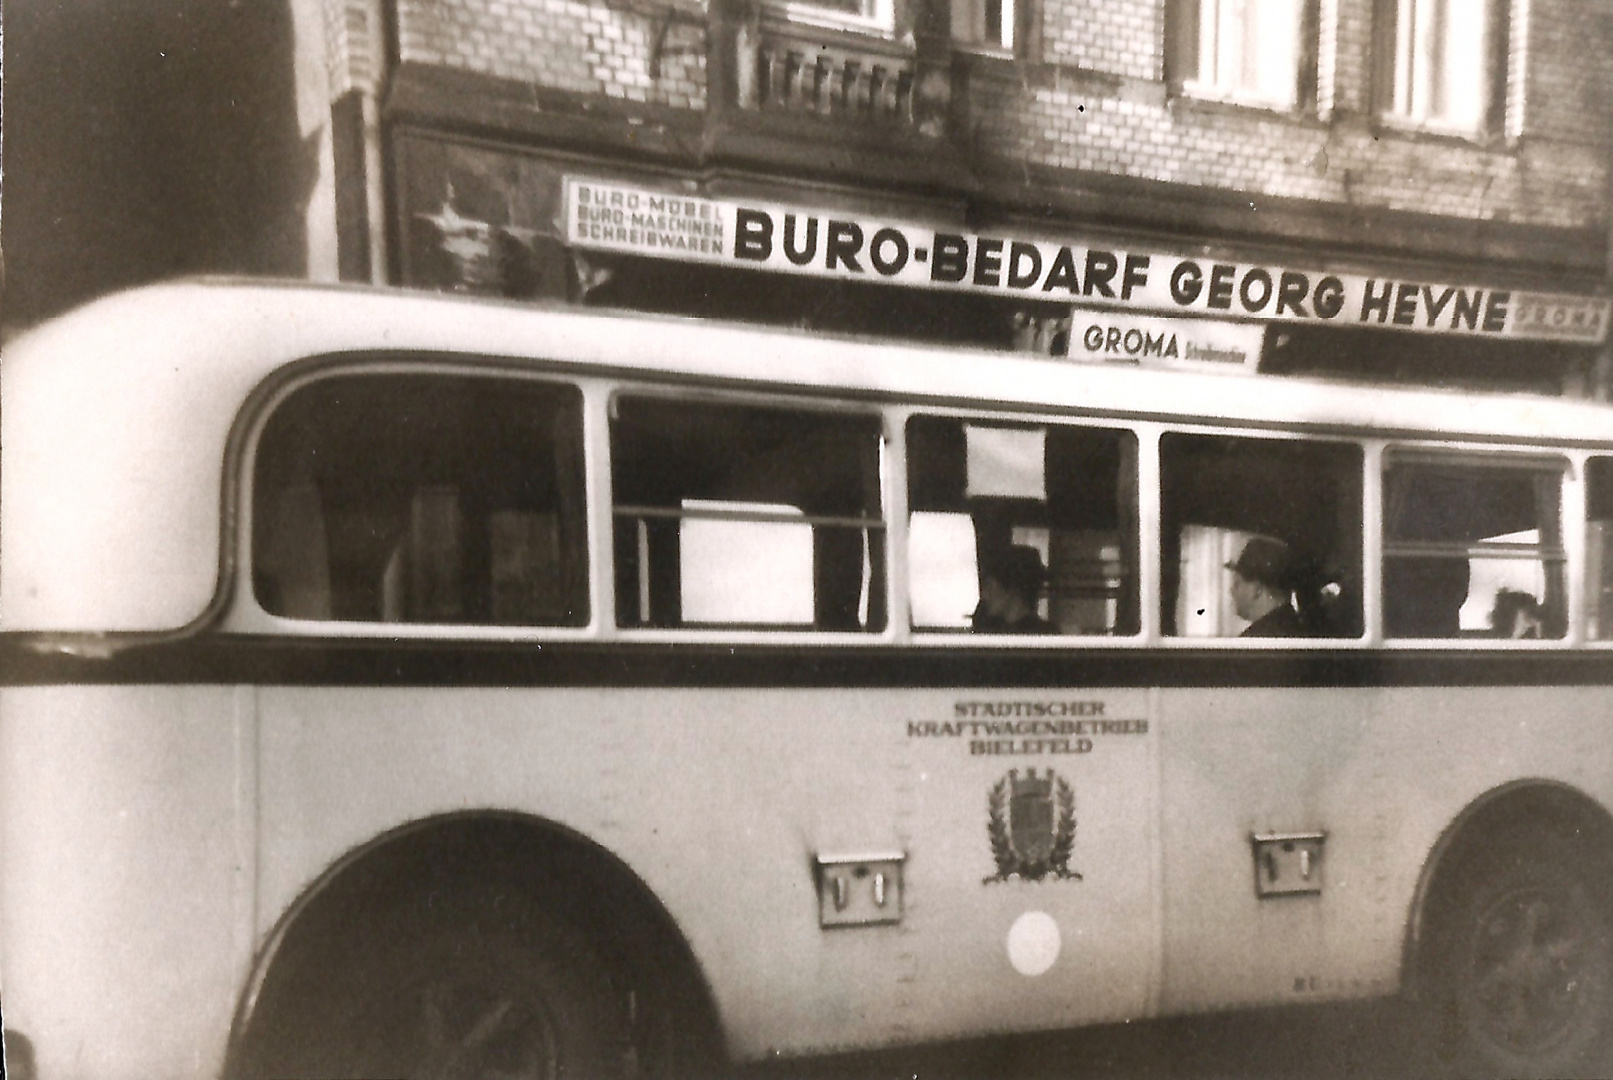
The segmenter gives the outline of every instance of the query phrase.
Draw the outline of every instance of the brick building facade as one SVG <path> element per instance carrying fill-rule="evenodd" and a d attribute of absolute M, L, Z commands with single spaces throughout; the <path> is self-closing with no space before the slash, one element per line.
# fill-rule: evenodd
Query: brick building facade
<path fill-rule="evenodd" d="M 908 222 L 969 237 L 1001 235 L 1345 274 L 1377 281 L 1433 281 L 1570 298 L 1607 293 L 1613 157 L 1613 8 L 1580 0 L 516 0 L 305 0 L 321 6 L 329 56 L 341 276 L 1011 347 L 1028 339 L 1014 327 L 1058 321 L 1071 298 L 1041 290 L 899 288 L 871 274 L 779 274 L 620 244 L 591 245 L 567 227 L 577 182 L 588 179 L 730 207 L 748 200 L 829 219 Z M 1581 333 L 1395 334 L 1392 320 L 1360 314 L 1367 330 L 1296 325 L 1269 331 L 1262 366 L 1560 389 L 1595 366 L 1605 326 Z M 1076 314 L 1105 298 L 1075 294 Z"/>

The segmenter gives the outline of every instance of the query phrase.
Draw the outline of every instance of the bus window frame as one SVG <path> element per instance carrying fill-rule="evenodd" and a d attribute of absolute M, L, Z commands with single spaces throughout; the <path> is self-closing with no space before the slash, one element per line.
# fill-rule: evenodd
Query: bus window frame
<path fill-rule="evenodd" d="M 1285 652 L 1347 649 L 1360 651 L 1374 646 L 1376 629 L 1369 590 L 1377 587 L 1371 544 L 1374 508 L 1372 504 L 1373 447 L 1376 440 L 1342 431 L 1221 424 L 1174 419 L 1153 424 L 1155 434 L 1145 460 L 1151 461 L 1153 506 L 1152 537 L 1152 567 L 1154 594 L 1143 599 L 1145 624 L 1152 618 L 1151 646 L 1192 651 L 1224 649 Z M 1360 498 L 1362 581 L 1362 634 L 1352 637 L 1252 637 L 1230 636 L 1199 637 L 1164 634 L 1163 601 L 1162 531 L 1164 522 L 1162 441 L 1165 435 L 1212 436 L 1248 440 L 1299 441 L 1355 446 L 1361 453 Z M 1150 543 L 1148 532 L 1143 533 L 1143 543 Z"/>
<path fill-rule="evenodd" d="M 454 353 L 380 352 L 312 356 L 287 363 L 246 396 L 239 410 L 226 465 L 217 628 L 232 633 L 361 640 L 378 638 L 453 641 L 607 640 L 738 644 L 1041 650 L 1117 648 L 1308 651 L 1318 650 L 1613 649 L 1613 639 L 1587 638 L 1584 469 L 1588 457 L 1613 457 L 1613 447 L 1568 447 L 1526 443 L 1358 434 L 1321 425 L 1220 423 L 1183 418 L 1150 419 L 1085 410 L 854 396 L 814 387 L 698 384 L 686 378 L 605 371 L 588 364 Z M 585 625 L 520 626 L 449 623 L 396 623 L 308 619 L 272 614 L 259 605 L 252 586 L 254 471 L 261 436 L 269 419 L 290 395 L 316 381 L 352 376 L 423 375 L 509 379 L 572 386 L 581 394 L 589 619 Z M 880 493 L 886 540 L 886 626 L 877 632 L 728 627 L 696 628 L 619 627 L 615 623 L 615 569 L 605 540 L 614 524 L 609 424 L 616 398 L 623 395 L 871 416 L 881 419 Z M 1139 628 L 1133 635 L 1010 635 L 913 628 L 907 577 L 908 509 L 906 422 L 914 415 L 1015 426 L 1060 425 L 1128 432 L 1137 440 Z M 1362 636 L 1358 638 L 1188 638 L 1164 635 L 1161 611 L 1161 439 L 1166 433 L 1356 444 L 1362 450 Z M 1383 478 L 1388 458 L 1409 456 L 1445 462 L 1527 467 L 1549 463 L 1560 470 L 1566 622 L 1563 637 L 1543 639 L 1385 637 L 1382 614 Z"/>
<path fill-rule="evenodd" d="M 1433 651 L 1497 650 L 1552 651 L 1596 645 L 1613 646 L 1613 640 L 1599 643 L 1586 640 L 1584 633 L 1586 583 L 1584 477 L 1585 460 L 1599 451 L 1545 446 L 1535 442 L 1484 442 L 1454 439 L 1436 442 L 1407 438 L 1379 438 L 1376 442 L 1376 467 L 1369 461 L 1367 478 L 1374 492 L 1369 506 L 1368 541 L 1375 551 L 1369 554 L 1368 572 L 1372 577 L 1368 599 L 1371 606 L 1368 624 L 1373 646 L 1388 651 Z M 1385 475 L 1394 464 L 1427 465 L 1462 468 L 1517 469 L 1523 471 L 1557 471 L 1559 478 L 1560 559 L 1565 607 L 1563 635 L 1545 638 L 1511 638 L 1488 636 L 1428 637 L 1388 636 L 1382 609 L 1384 563 L 1390 548 L 1384 516 Z"/>
<path fill-rule="evenodd" d="M 599 557 L 592 486 L 595 475 L 591 400 L 615 381 L 561 365 L 469 355 L 401 353 L 315 356 L 286 364 L 245 399 L 237 414 L 238 450 L 227 464 L 222 550 L 230 553 L 232 565 L 224 568 L 222 578 L 226 596 L 220 629 L 233 633 L 346 640 L 385 639 L 435 641 L 536 641 L 596 639 L 600 635 Z M 272 613 L 261 605 L 253 585 L 257 458 L 267 424 L 290 397 L 313 384 L 353 376 L 383 378 L 389 376 L 502 379 L 569 387 L 580 397 L 584 553 L 587 559 L 588 619 L 580 624 L 513 625 L 509 624 L 400 622 L 303 618 Z"/>
<path fill-rule="evenodd" d="M 600 485 L 599 501 L 589 508 L 591 523 L 598 527 L 592 554 L 605 581 L 597 598 L 601 635 L 622 642 L 754 644 L 772 646 L 817 645 L 870 647 L 902 641 L 894 616 L 892 549 L 896 541 L 891 512 L 895 482 L 892 473 L 898 455 L 894 452 L 889 407 L 881 402 L 816 391 L 706 385 L 645 379 L 641 376 L 605 380 L 598 411 L 600 450 L 597 466 L 590 459 L 589 478 Z M 625 397 L 710 406 L 766 408 L 840 416 L 856 415 L 876 419 L 880 425 L 878 475 L 881 517 L 885 537 L 886 611 L 885 626 L 877 631 L 823 630 L 789 626 L 623 626 L 617 622 L 613 536 L 618 508 L 615 499 L 610 425 L 617 415 L 617 402 Z"/>
<path fill-rule="evenodd" d="M 1150 430 L 1159 425 L 1095 412 L 1054 412 L 1043 409 L 989 409 L 979 405 L 942 403 L 901 403 L 887 408 L 888 425 L 901 442 L 893 441 L 892 470 L 898 474 L 901 506 L 892 505 L 891 548 L 900 552 L 900 567 L 893 561 L 888 572 L 892 588 L 893 621 L 900 624 L 907 642 L 930 649 L 947 647 L 1051 650 L 1112 646 L 1145 647 L 1158 639 L 1157 616 L 1151 624 L 1147 597 L 1149 560 L 1142 554 L 1149 550 L 1150 528 L 1157 531 L 1157 470 L 1153 488 L 1147 483 Z M 1138 564 L 1135 571 L 1139 608 L 1138 631 L 1130 634 L 1013 634 L 914 626 L 912 620 L 908 557 L 910 537 L 909 464 L 906 439 L 909 423 L 915 416 L 1009 428 L 1077 427 L 1130 435 L 1135 442 L 1138 494 L 1137 516 Z M 1157 432 L 1152 436 L 1157 450 Z M 1150 505 L 1156 514 L 1150 520 Z"/>

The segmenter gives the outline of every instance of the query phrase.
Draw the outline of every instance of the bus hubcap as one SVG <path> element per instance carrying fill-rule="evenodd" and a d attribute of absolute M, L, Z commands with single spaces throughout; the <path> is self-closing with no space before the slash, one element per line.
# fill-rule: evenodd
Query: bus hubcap
<path fill-rule="evenodd" d="M 428 987 L 421 998 L 419 1037 L 422 1042 L 421 1074 L 430 1080 L 548 1080 L 559 1075 L 556 1044 L 550 1024 L 541 1011 L 516 995 L 484 986 L 444 982 Z"/>
<path fill-rule="evenodd" d="M 1555 892 L 1532 889 L 1505 894 L 1485 910 L 1476 924 L 1467 1010 L 1480 1030 L 1514 1053 L 1538 1052 L 1569 1036 L 1580 1025 L 1597 995 L 1595 964 L 1603 951 L 1571 897 Z"/>

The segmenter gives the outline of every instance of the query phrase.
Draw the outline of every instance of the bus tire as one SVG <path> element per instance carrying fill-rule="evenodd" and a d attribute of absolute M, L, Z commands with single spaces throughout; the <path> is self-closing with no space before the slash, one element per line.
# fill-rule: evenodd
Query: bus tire
<path fill-rule="evenodd" d="M 358 943 L 340 950 L 326 988 L 303 999 L 290 1057 L 264 1074 L 424 1080 L 490 1076 L 526 1080 L 622 1080 L 637 1075 L 626 1002 L 584 936 L 512 892 L 485 891 L 450 895 L 435 891 L 376 921 Z"/>
<path fill-rule="evenodd" d="M 1613 926 L 1609 919 L 1606 865 L 1584 844 L 1573 844 L 1543 832 L 1516 832 L 1488 845 L 1487 851 L 1464 862 L 1434 933 L 1431 971 L 1436 1042 L 1442 1060 L 1460 1076 L 1553 1077 L 1607 1074 L 1609 1038 L 1613 1025 Z"/>

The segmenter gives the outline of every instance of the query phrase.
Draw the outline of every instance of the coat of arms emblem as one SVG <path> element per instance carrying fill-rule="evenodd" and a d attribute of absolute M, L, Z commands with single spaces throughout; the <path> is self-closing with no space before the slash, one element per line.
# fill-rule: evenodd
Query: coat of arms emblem
<path fill-rule="evenodd" d="M 998 873 L 983 880 L 987 883 L 1000 882 L 1016 877 L 1026 880 L 1063 879 L 1081 880 L 1083 875 L 1069 868 L 1076 828 L 1073 787 L 1050 768 L 1040 777 L 1034 767 L 1021 776 L 1018 770 L 1011 770 L 990 789 L 988 834 Z"/>

